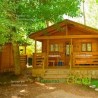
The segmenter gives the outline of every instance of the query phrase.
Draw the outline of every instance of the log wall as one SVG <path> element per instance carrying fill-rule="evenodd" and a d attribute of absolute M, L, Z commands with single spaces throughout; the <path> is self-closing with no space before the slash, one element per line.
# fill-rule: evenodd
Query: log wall
<path fill-rule="evenodd" d="M 13 71 L 14 69 L 13 55 L 13 53 L 12 44 L 10 43 L 8 43 L 4 45 L 1 52 L 0 53 L 0 72 Z"/>

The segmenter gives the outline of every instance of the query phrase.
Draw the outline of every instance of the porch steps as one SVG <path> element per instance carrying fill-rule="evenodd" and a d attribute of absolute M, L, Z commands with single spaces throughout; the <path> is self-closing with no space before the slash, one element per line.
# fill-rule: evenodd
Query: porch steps
<path fill-rule="evenodd" d="M 46 69 L 45 74 L 43 77 L 43 79 L 63 79 L 67 77 L 69 71 L 65 69 Z"/>

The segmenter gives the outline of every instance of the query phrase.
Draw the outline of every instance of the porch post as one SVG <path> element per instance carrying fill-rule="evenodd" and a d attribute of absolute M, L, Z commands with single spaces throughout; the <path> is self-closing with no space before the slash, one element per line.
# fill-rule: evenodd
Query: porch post
<path fill-rule="evenodd" d="M 35 39 L 35 53 L 37 53 L 37 49 L 36 51 L 37 47 L 37 41 Z"/>
<path fill-rule="evenodd" d="M 47 56 L 46 64 L 48 68 L 48 61 L 49 49 L 49 40 L 47 40 L 47 55 L 46 58 Z"/>
<path fill-rule="evenodd" d="M 73 55 L 73 47 L 72 43 L 72 39 L 71 37 L 71 42 L 70 53 L 70 71 L 72 69 L 72 65 Z"/>

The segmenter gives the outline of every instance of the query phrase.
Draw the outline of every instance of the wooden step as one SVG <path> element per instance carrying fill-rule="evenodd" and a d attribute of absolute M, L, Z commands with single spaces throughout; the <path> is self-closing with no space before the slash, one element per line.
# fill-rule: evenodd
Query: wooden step
<path fill-rule="evenodd" d="M 67 71 L 56 71 L 48 72 L 48 71 L 44 73 L 46 74 L 51 74 L 49 75 L 53 74 L 57 75 L 56 74 L 58 75 L 59 74 L 62 74 L 60 75 L 68 73 Z"/>
<path fill-rule="evenodd" d="M 59 79 L 66 78 L 69 72 L 68 70 L 64 69 L 47 69 L 45 72 L 45 74 L 43 78 L 46 79 Z"/>
<path fill-rule="evenodd" d="M 63 69 L 48 69 L 50 70 L 47 69 L 45 74 L 65 74 L 69 72 L 69 70 Z"/>
<path fill-rule="evenodd" d="M 62 74 L 52 74 L 50 75 L 46 75 L 42 78 L 47 79 L 59 79 L 66 78 L 68 76 L 65 74 L 60 75 Z"/>
<path fill-rule="evenodd" d="M 63 79 L 43 79 L 39 82 L 44 83 L 66 83 L 66 79 L 65 78 Z"/>

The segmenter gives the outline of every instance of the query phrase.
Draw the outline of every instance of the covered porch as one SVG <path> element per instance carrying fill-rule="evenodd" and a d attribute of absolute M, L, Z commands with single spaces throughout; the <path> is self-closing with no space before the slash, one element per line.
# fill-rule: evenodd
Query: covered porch
<path fill-rule="evenodd" d="M 35 40 L 35 52 L 33 55 L 33 75 L 36 74 L 43 75 L 47 74 L 48 70 L 51 69 L 59 70 L 55 76 L 59 75 L 60 73 L 64 72 L 63 74 L 65 75 L 72 70 L 74 71 L 78 71 L 84 73 L 86 70 L 86 73 L 90 74 L 90 73 L 94 75 L 96 72 L 97 74 L 98 66 L 98 30 L 95 29 L 69 20 L 65 20 L 61 22 L 60 22 L 49 27 L 40 31 L 31 34 L 30 37 L 31 38 Z M 41 51 L 38 51 L 38 41 L 42 44 Z M 51 70 L 49 74 L 53 73 L 51 72 Z M 63 68 L 63 72 L 62 70 Z"/>
<path fill-rule="evenodd" d="M 93 38 L 89 37 L 85 38 L 81 37 L 81 39 L 79 35 L 78 35 L 76 39 L 76 37 L 74 38 L 68 38 L 68 36 L 65 40 L 65 36 L 63 39 L 63 37 L 59 39 L 53 38 L 52 37 L 45 40 L 40 43 L 42 43 L 42 47 L 40 52 L 38 51 L 37 46 L 37 40 L 35 40 L 35 53 L 33 55 L 33 68 L 63 68 L 67 69 L 78 68 L 98 68 L 98 47 L 97 42 L 98 44 L 97 38 Z"/>
<path fill-rule="evenodd" d="M 89 76 L 93 78 L 97 78 L 98 76 L 98 42 L 96 36 L 94 39 L 94 36 L 86 36 L 86 38 L 80 37 L 80 35 L 75 36 L 77 37 L 71 38 L 66 36 L 66 38 L 64 37 L 62 37 L 58 39 L 58 37 L 56 38 L 49 37 L 48 39 L 44 39 L 41 43 L 42 43 L 42 51 L 39 52 L 37 48 L 37 40 L 35 40 L 35 53 L 33 55 L 33 68 L 32 75 L 36 77 L 41 77 L 45 79 L 63 79 L 67 78 L 70 73 L 79 75 L 83 77 L 87 77 Z"/>

